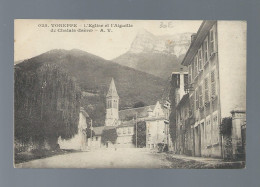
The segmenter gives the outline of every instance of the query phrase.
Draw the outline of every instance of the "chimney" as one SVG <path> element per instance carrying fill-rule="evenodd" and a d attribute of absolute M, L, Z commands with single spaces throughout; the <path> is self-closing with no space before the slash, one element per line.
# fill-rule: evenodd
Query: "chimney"
<path fill-rule="evenodd" d="M 191 36 L 191 44 L 196 38 L 197 34 L 195 33 L 194 32 Z"/>

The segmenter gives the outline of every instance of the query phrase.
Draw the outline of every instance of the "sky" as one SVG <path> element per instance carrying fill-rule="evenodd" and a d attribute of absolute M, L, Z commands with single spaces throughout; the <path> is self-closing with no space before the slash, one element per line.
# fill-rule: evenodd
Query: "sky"
<path fill-rule="evenodd" d="M 64 49 L 68 50 L 73 49 L 79 49 L 101 57 L 108 60 L 113 59 L 128 51 L 137 33 L 142 30 L 146 30 L 155 35 L 171 35 L 189 32 L 196 33 L 202 21 L 164 20 L 88 20 L 41 20 L 20 19 L 15 20 L 14 43 L 14 61 L 17 61 L 31 58 L 53 49 Z M 59 29 L 75 29 L 77 32 L 59 32 Z M 123 27 L 121 28 L 115 27 L 115 24 L 127 25 L 131 27 Z M 59 24 L 70 24 L 74 27 L 64 27 L 64 25 L 57 25 Z M 78 29 L 92 31 L 93 32 L 78 32 Z M 92 28 L 93 24 L 98 24 L 100 27 Z M 101 32 L 102 29 L 107 32 Z M 111 29 L 109 33 L 107 29 Z M 50 32 L 54 30 L 57 32 Z M 100 25 L 104 25 L 101 28 Z"/>

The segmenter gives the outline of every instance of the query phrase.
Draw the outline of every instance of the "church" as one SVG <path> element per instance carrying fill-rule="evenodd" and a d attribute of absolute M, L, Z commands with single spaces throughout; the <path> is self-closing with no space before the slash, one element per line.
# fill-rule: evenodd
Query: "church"
<path fill-rule="evenodd" d="M 91 148 L 106 148 L 110 147 L 117 148 L 133 148 L 137 146 L 133 144 L 133 139 L 135 135 L 135 128 L 138 122 L 144 121 L 146 125 L 146 147 L 151 149 L 156 148 L 159 143 L 166 144 L 167 134 L 167 125 L 165 122 L 165 120 L 169 111 L 160 104 L 159 101 L 154 105 L 147 106 L 136 108 L 121 110 L 119 112 L 119 101 L 120 99 L 116 88 L 114 79 L 112 78 L 109 89 L 106 96 L 106 112 L 105 125 L 100 127 L 94 127 L 93 129 L 94 133 L 93 137 L 88 139 L 88 146 Z M 115 141 L 104 141 L 105 136 L 105 132 L 112 130 L 116 131 L 116 135 Z"/>

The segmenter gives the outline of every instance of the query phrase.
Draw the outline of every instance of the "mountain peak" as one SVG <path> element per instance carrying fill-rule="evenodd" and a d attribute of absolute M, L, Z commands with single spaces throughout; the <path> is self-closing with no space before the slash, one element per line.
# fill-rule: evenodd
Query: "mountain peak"
<path fill-rule="evenodd" d="M 132 53 L 157 53 L 172 54 L 178 57 L 186 53 L 190 44 L 190 33 L 185 33 L 169 35 L 158 35 L 158 36 L 151 33 L 144 29 L 140 29 L 137 33 L 137 34 L 131 45 L 129 52 Z"/>
<path fill-rule="evenodd" d="M 138 30 L 136 36 L 138 36 L 142 35 L 142 36 L 146 35 L 151 36 L 155 36 L 153 34 L 149 32 L 145 29 L 142 28 Z"/>
<path fill-rule="evenodd" d="M 184 55 L 187 51 L 190 45 L 190 39 L 191 33 L 185 33 L 169 35 L 155 35 L 149 32 L 144 29 L 138 31 L 136 36 L 131 45 L 129 51 L 114 59 L 113 61 L 119 64 L 133 68 L 162 78 L 167 79 L 170 75 L 172 71 L 179 71 L 180 68 L 186 68 L 181 65 L 181 61 Z"/>

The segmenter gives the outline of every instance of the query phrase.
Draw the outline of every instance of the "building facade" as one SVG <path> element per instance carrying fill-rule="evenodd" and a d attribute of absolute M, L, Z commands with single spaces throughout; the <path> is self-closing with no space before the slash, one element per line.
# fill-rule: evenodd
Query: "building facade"
<path fill-rule="evenodd" d="M 181 64 L 187 66 L 189 71 L 188 78 L 189 83 L 187 87 L 189 91 L 190 108 L 189 115 L 189 124 L 193 132 L 194 138 L 194 146 L 193 155 L 197 156 L 218 157 L 225 157 L 223 149 L 225 143 L 219 129 L 224 118 L 239 116 L 232 124 L 232 152 L 234 156 L 242 154 L 241 149 L 241 125 L 245 120 L 246 98 L 246 23 L 241 21 L 204 21 L 196 34 L 192 36 L 192 40 L 191 45 Z"/>
<path fill-rule="evenodd" d="M 181 154 L 189 155 L 189 156 L 193 155 L 193 150 L 194 152 L 193 146 L 194 148 L 193 139 L 193 133 L 189 120 L 189 112 L 190 108 L 189 97 L 189 93 L 185 94 L 177 105 L 176 110 L 176 134 L 175 151 L 176 153 Z"/>

